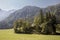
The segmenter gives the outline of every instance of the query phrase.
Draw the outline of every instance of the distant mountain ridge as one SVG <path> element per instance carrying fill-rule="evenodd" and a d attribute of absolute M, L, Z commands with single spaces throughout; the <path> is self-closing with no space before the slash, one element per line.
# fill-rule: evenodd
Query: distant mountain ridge
<path fill-rule="evenodd" d="M 46 11 L 52 11 L 50 12 L 57 10 L 55 9 L 60 10 L 60 4 L 57 5 L 51 6 L 50 6 L 46 8 L 42 8 L 37 7 L 33 6 L 25 6 L 24 8 L 17 10 L 8 16 L 7 18 L 0 22 L 0 28 L 12 28 L 13 23 L 14 21 L 19 19 L 21 18 L 25 19 L 23 18 L 31 18 L 29 19 L 33 20 L 34 16 L 40 13 L 37 13 L 41 11 L 39 10 L 42 9 L 44 14 L 45 14 Z M 58 11 L 57 12 L 59 15 Z"/>
<path fill-rule="evenodd" d="M 5 18 L 9 16 L 9 15 L 15 11 L 16 10 L 11 10 L 7 11 L 0 9 L 0 21 L 4 20 Z"/>
<path fill-rule="evenodd" d="M 4 15 L 4 13 L 5 15 L 7 11 L 0 9 L 0 21 L 4 19 L 4 18 L 8 16 Z"/>
<path fill-rule="evenodd" d="M 40 11 L 40 8 L 34 6 L 27 6 L 21 9 L 17 10 L 11 14 L 10 16 L 6 18 L 5 20 L 2 21 L 2 22 L 0 22 L 1 23 L 0 28 L 10 28 L 11 27 L 12 28 L 12 25 L 14 21 L 21 18 L 25 19 L 24 18 L 31 18 L 33 20 L 35 14 L 36 15 L 38 11 L 39 12 Z M 2 25 L 2 24 L 4 24 Z M 1 26 L 2 26 L 2 27 Z M 4 27 L 5 26 L 5 27 Z"/>

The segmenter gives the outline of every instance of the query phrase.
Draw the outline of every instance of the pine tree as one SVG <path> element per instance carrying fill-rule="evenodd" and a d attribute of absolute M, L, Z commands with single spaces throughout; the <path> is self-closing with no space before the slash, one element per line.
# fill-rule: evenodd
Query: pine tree
<path fill-rule="evenodd" d="M 57 16 L 53 15 L 51 20 L 52 24 L 51 22 L 53 28 L 53 32 L 55 35 L 56 31 L 56 24 L 55 26 L 56 22 L 56 17 Z"/>
<path fill-rule="evenodd" d="M 39 33 L 41 30 L 40 26 L 38 26 L 44 22 L 44 20 L 43 11 L 41 9 L 38 16 L 35 16 L 34 21 L 36 33 Z"/>
<path fill-rule="evenodd" d="M 49 10 L 47 13 L 46 11 L 46 21 L 49 21 L 50 20 L 52 16 Z"/>
<path fill-rule="evenodd" d="M 40 15 L 40 20 L 42 24 L 44 22 L 44 18 L 42 9 L 41 8 L 40 13 L 39 17 Z"/>
<path fill-rule="evenodd" d="M 34 21 L 35 24 L 38 25 L 42 24 L 44 22 L 44 18 L 43 11 L 41 9 L 38 16 L 35 16 Z"/>
<path fill-rule="evenodd" d="M 51 18 L 51 14 L 50 11 L 48 11 L 49 19 Z"/>
<path fill-rule="evenodd" d="M 49 16 L 47 11 L 46 14 L 46 21 L 49 21 Z"/>
<path fill-rule="evenodd" d="M 34 21 L 34 23 L 36 26 L 39 25 L 40 21 L 40 17 L 39 16 L 35 16 Z"/>

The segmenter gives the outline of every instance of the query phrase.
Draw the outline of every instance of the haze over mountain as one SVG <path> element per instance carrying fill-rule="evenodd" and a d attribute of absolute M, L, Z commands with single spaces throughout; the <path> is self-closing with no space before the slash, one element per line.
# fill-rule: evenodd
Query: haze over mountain
<path fill-rule="evenodd" d="M 6 16 L 9 14 L 6 13 L 7 11 L 0 9 L 0 21 L 4 19 L 6 17 L 8 17 Z M 8 14 L 6 15 L 3 14 Z M 4 18 L 4 16 L 5 16 L 5 17 Z"/>
<path fill-rule="evenodd" d="M 7 11 L 0 9 L 0 21 L 4 20 L 6 18 L 12 13 L 16 10 L 11 10 Z"/>
<path fill-rule="evenodd" d="M 8 16 L 7 18 L 0 22 L 0 28 L 11 28 L 13 24 L 14 21 L 19 19 L 21 18 L 25 19 L 23 18 L 29 18 L 33 19 L 34 17 L 34 15 L 38 14 L 36 13 L 40 11 L 40 8 L 39 7 L 31 6 L 27 6 L 21 9 L 17 10 Z"/>
<path fill-rule="evenodd" d="M 30 18 L 32 21 L 35 15 L 38 16 L 36 15 L 40 13 L 37 12 L 40 12 L 40 8 L 41 9 L 45 12 L 43 12 L 45 15 L 46 10 L 51 12 L 57 10 L 55 9 L 60 10 L 60 4 L 58 4 L 56 5 L 50 6 L 46 8 L 41 8 L 37 7 L 33 6 L 25 6 L 24 8 L 20 9 L 17 10 L 8 16 L 7 18 L 0 22 L 0 28 L 12 28 L 14 26 L 12 26 L 14 21 L 19 19 L 21 18 L 25 19 L 23 18 Z M 57 11 L 56 14 L 58 15 L 60 12 Z"/>

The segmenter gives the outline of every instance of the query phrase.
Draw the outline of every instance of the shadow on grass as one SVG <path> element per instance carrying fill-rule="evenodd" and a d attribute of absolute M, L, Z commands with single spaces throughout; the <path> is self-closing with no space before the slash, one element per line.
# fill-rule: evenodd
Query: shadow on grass
<path fill-rule="evenodd" d="M 60 35 L 60 33 L 56 32 L 56 34 L 51 34 L 41 33 L 43 35 Z"/>
<path fill-rule="evenodd" d="M 56 33 L 56 35 L 60 35 L 60 33 Z"/>
<path fill-rule="evenodd" d="M 16 34 L 31 34 L 33 33 L 29 33 L 19 32 L 15 33 L 17 32 L 13 32 Z"/>
<path fill-rule="evenodd" d="M 39 33 L 38 36 L 39 34 L 44 35 L 59 35 L 60 37 L 60 33 L 52 34 L 51 34 Z M 18 32 L 20 33 L 15 33 L 18 34 L 35 34 L 33 33 L 28 33 Z"/>

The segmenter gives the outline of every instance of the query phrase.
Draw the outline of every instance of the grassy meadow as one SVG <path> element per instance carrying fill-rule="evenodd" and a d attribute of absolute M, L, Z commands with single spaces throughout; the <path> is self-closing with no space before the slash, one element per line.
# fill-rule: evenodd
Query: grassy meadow
<path fill-rule="evenodd" d="M 60 40 L 60 36 L 58 35 L 48 35 L 36 34 L 18 34 L 14 33 L 13 29 L 2 29 L 4 30 L 0 30 L 0 40 Z"/>

